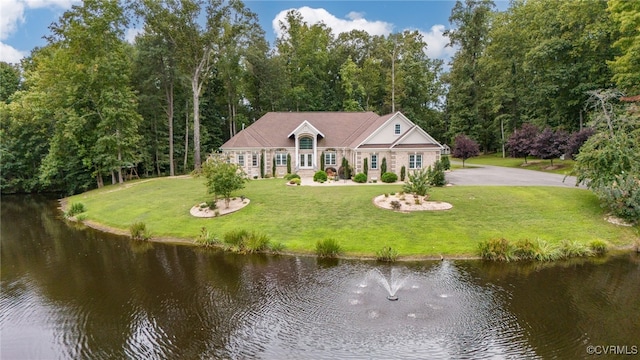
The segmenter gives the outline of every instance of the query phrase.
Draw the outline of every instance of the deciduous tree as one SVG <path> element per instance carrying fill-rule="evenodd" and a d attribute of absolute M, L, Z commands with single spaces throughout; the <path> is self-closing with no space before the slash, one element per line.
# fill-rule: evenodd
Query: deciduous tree
<path fill-rule="evenodd" d="M 452 153 L 454 157 L 462 159 L 464 168 L 465 162 L 468 158 L 474 157 L 479 155 L 479 146 L 477 142 L 463 134 L 459 134 L 454 140 L 454 147 Z"/>

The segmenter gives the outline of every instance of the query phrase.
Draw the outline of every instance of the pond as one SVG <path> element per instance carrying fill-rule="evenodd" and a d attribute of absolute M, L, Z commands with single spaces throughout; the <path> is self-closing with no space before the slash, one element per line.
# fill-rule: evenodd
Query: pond
<path fill-rule="evenodd" d="M 638 354 L 640 327 L 640 256 L 635 253 L 549 265 L 488 263 L 481 261 L 430 261 L 387 264 L 350 260 L 324 261 L 313 257 L 295 256 L 238 255 L 196 247 L 140 242 L 64 223 L 54 201 L 32 196 L 6 196 L 2 197 L 1 238 L 0 350 L 2 358 L 108 359 L 121 358 L 165 359 L 169 358 L 296 359 L 375 358 L 379 359 L 588 358 L 589 352 Z M 396 288 L 397 302 L 386 299 Z"/>

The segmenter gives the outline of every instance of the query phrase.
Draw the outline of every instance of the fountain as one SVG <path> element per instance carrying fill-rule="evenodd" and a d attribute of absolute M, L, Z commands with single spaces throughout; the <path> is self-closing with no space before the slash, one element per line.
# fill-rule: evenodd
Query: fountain
<path fill-rule="evenodd" d="M 407 279 L 407 276 L 399 277 L 397 269 L 393 268 L 389 279 L 386 278 L 379 269 L 373 269 L 368 275 L 372 277 L 388 292 L 387 299 L 391 301 L 397 301 L 398 297 L 396 293 L 405 283 Z"/>

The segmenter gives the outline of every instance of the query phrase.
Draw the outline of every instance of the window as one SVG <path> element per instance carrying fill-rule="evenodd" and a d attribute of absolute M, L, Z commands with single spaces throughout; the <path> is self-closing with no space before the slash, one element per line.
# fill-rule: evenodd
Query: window
<path fill-rule="evenodd" d="M 304 137 L 299 139 L 299 149 L 303 150 L 307 149 L 313 149 L 313 139 L 309 137 Z"/>
<path fill-rule="evenodd" d="M 397 135 L 401 134 L 401 125 L 399 124 L 395 124 L 395 135 Z"/>
<path fill-rule="evenodd" d="M 244 155 L 240 154 L 238 156 L 238 165 L 240 166 L 244 166 Z"/>
<path fill-rule="evenodd" d="M 371 157 L 371 169 L 378 169 L 378 158 L 377 154 L 372 154 Z"/>
<path fill-rule="evenodd" d="M 334 152 L 325 152 L 325 165 L 336 165 L 336 153 Z"/>
<path fill-rule="evenodd" d="M 252 154 L 252 167 L 257 167 L 258 165 L 258 155 L 256 154 Z"/>
<path fill-rule="evenodd" d="M 421 169 L 422 167 L 422 155 L 420 154 L 412 154 L 414 155 L 409 155 L 409 168 L 412 169 Z"/>
<path fill-rule="evenodd" d="M 286 166 L 287 164 L 287 154 L 285 153 L 276 153 L 276 166 Z"/>

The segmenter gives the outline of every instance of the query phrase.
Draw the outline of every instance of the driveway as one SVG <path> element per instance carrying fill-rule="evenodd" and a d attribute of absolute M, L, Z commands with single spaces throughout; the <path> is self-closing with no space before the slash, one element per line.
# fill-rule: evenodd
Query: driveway
<path fill-rule="evenodd" d="M 570 187 L 575 187 L 576 178 L 572 176 L 566 177 L 562 175 L 531 170 L 483 165 L 481 166 L 468 167 L 461 169 L 457 169 L 446 173 L 446 179 L 448 183 L 455 185 L 476 185 L 517 186 L 547 186 Z M 579 188 L 586 188 L 583 184 Z"/>

